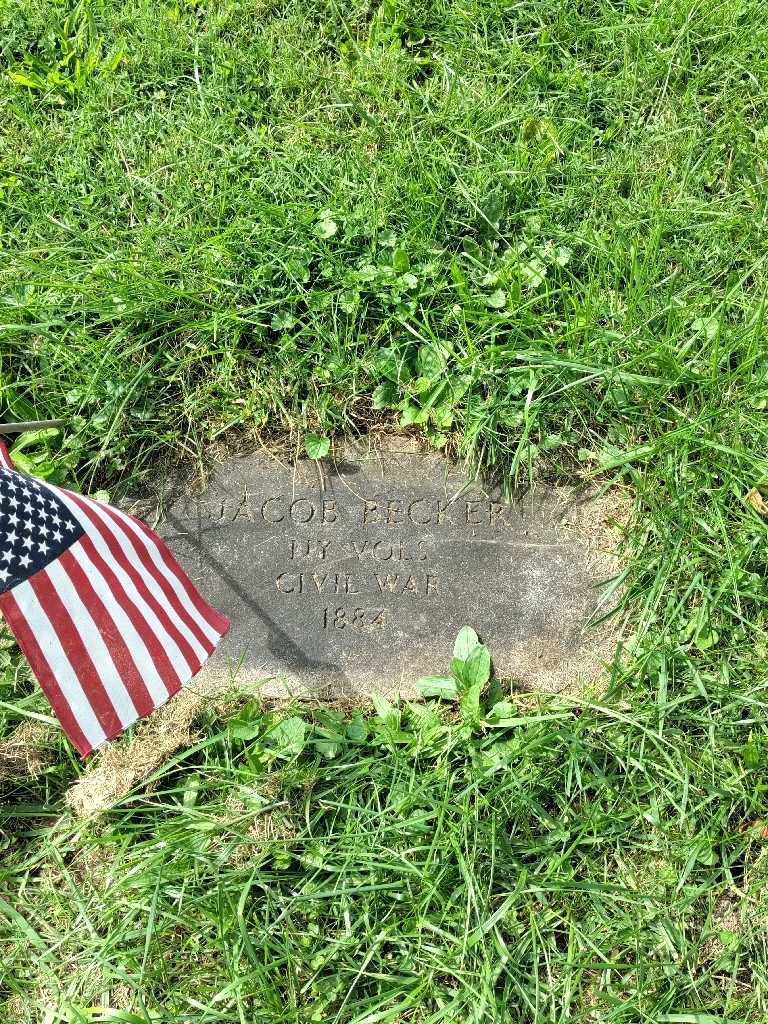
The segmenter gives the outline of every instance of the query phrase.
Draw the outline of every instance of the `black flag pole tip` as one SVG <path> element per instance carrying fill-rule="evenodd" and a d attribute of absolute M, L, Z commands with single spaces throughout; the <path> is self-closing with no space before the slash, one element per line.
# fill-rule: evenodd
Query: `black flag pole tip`
<path fill-rule="evenodd" d="M 64 423 L 64 419 L 49 419 L 51 420 L 29 421 L 23 421 L 12 423 L 0 423 L 0 434 L 16 434 L 31 431 L 60 426 Z"/>

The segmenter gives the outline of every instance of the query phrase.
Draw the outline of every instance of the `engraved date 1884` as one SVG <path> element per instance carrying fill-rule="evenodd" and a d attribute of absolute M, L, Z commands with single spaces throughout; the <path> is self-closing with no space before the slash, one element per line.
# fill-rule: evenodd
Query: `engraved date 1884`
<path fill-rule="evenodd" d="M 333 608 L 325 607 L 323 611 L 323 629 L 343 629 L 348 627 L 359 630 L 384 627 L 385 623 L 385 609 L 376 608 L 372 609 L 339 607 Z"/>

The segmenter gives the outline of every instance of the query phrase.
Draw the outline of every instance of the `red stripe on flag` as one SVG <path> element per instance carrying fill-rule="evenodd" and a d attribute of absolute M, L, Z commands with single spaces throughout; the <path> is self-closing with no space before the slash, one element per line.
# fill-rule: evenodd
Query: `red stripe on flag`
<path fill-rule="evenodd" d="M 104 640 L 120 677 L 131 698 L 141 718 L 154 710 L 155 705 L 120 631 L 103 602 L 92 586 L 86 574 L 73 555 L 70 548 L 60 556 L 59 563 L 70 578 Z"/>
<path fill-rule="evenodd" d="M 178 675 L 153 629 L 127 593 L 116 573 L 99 553 L 91 538 L 85 533 L 79 542 L 87 556 L 101 573 L 116 599 L 144 642 L 150 656 L 156 667 L 169 696 L 178 692 L 182 685 Z"/>
<path fill-rule="evenodd" d="M 13 463 L 11 459 L 6 445 L 0 440 L 0 466 L 10 469 L 14 469 Z"/>
<path fill-rule="evenodd" d="M 192 674 L 201 667 L 202 661 L 195 653 L 189 642 L 181 632 L 161 604 L 150 591 L 142 574 L 148 571 L 145 564 L 141 563 L 142 572 L 138 571 L 135 564 L 128 559 L 115 537 L 101 523 L 96 515 L 89 509 L 87 501 L 79 496 L 68 491 L 67 495 L 82 509 L 93 527 L 107 546 L 112 557 L 117 565 L 126 572 L 144 601 L 152 609 L 167 632 L 175 641 L 184 659 L 187 663 Z M 102 558 L 100 565 L 105 564 Z M 156 579 L 153 572 L 151 578 Z M 79 542 L 85 541 L 85 536 Z"/>
<path fill-rule="evenodd" d="M 59 687 L 54 674 L 11 591 L 0 594 L 0 608 L 15 636 L 21 650 L 38 680 L 62 727 L 80 755 L 84 758 L 94 749 L 81 730 L 69 704 Z"/>
<path fill-rule="evenodd" d="M 124 512 L 139 528 L 147 537 L 149 543 L 154 543 L 168 569 L 176 576 L 196 609 L 205 619 L 212 628 L 222 635 L 229 631 L 231 624 L 229 619 L 205 602 L 186 574 L 181 568 L 168 547 L 163 540 L 159 537 L 140 520 Z"/>
<path fill-rule="evenodd" d="M 74 621 L 67 610 L 45 571 L 40 571 L 30 578 L 29 583 L 45 611 L 72 666 L 79 679 L 83 689 L 87 695 L 97 719 L 109 739 L 122 731 L 124 727 L 107 693 Z"/>
<path fill-rule="evenodd" d="M 161 588 L 166 599 L 208 654 L 212 653 L 216 645 L 214 641 L 210 641 L 195 618 L 184 605 L 169 582 L 164 576 L 161 571 L 151 564 L 151 556 L 142 550 L 138 542 L 131 532 L 121 521 L 115 510 L 101 502 L 99 507 L 107 514 L 128 541 L 142 563 L 148 570 L 152 572 L 153 578 Z"/>

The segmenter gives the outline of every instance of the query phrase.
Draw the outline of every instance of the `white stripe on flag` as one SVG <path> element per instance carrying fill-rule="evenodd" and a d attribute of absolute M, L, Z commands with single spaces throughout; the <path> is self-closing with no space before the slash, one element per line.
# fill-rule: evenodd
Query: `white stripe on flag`
<path fill-rule="evenodd" d="M 62 693 L 88 743 L 95 748 L 105 741 L 106 735 L 100 724 L 52 624 L 42 606 L 29 581 L 24 581 L 13 588 L 13 597 L 35 638 Z M 47 573 L 48 569 L 41 570 Z"/>
<path fill-rule="evenodd" d="M 124 640 L 154 703 L 158 705 L 168 700 L 168 692 L 156 665 L 139 632 L 122 606 L 112 593 L 108 583 L 97 566 L 83 549 L 82 544 L 75 544 L 70 549 L 72 556 L 83 569 L 91 586 L 102 601 Z"/>
<path fill-rule="evenodd" d="M 92 523 L 65 491 L 57 489 L 56 493 L 86 530 L 97 551 L 118 577 L 128 596 L 158 638 L 182 683 L 186 683 L 195 667 L 187 662 L 176 641 L 166 629 L 152 608 L 142 597 L 128 573 L 115 561 L 99 528 Z M 208 654 L 170 606 L 167 599 L 151 573 L 139 564 L 135 552 L 129 547 L 128 542 L 109 526 L 109 518 L 88 499 L 82 499 L 87 500 L 88 508 L 96 514 L 119 544 L 126 558 L 140 575 L 144 583 L 184 638 L 188 640 L 194 652 L 200 652 L 200 661 L 207 661 Z"/>
<path fill-rule="evenodd" d="M 90 657 L 95 669 L 123 727 L 135 722 L 139 714 L 115 664 L 99 629 L 69 576 L 58 561 L 54 561 L 47 568 L 49 579 L 61 600 Z"/>
<path fill-rule="evenodd" d="M 217 643 L 221 635 L 214 627 L 210 625 L 194 606 L 178 577 L 167 566 L 153 538 L 136 524 L 133 519 L 114 506 L 109 506 L 120 520 L 124 528 L 132 533 L 149 554 L 158 570 L 170 584 L 180 601 L 205 635 L 213 644 Z M 206 651 L 204 657 L 209 656 Z"/>

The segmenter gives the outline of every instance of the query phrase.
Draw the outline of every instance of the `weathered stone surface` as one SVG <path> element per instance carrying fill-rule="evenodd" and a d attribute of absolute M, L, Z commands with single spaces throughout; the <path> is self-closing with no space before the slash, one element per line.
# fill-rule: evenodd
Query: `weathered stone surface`
<path fill-rule="evenodd" d="M 596 678 L 609 646 L 605 631 L 588 627 L 600 603 L 599 579 L 607 575 L 594 543 L 605 531 L 581 528 L 593 518 L 588 502 L 571 488 L 536 488 L 507 502 L 496 489 L 474 482 L 440 456 L 428 453 L 361 450 L 348 446 L 341 456 L 320 465 L 304 460 L 294 467 L 257 455 L 231 459 L 214 470 L 205 487 L 168 500 L 161 523 L 162 532 L 207 599 L 232 619 L 232 630 L 204 672 L 219 677 L 232 672 L 241 683 L 272 679 L 269 689 L 283 692 L 346 693 L 397 689 L 407 693 L 417 676 L 446 670 L 454 638 L 462 625 L 471 624 L 491 648 L 497 673 L 531 687 L 555 690 L 578 687 Z"/>

